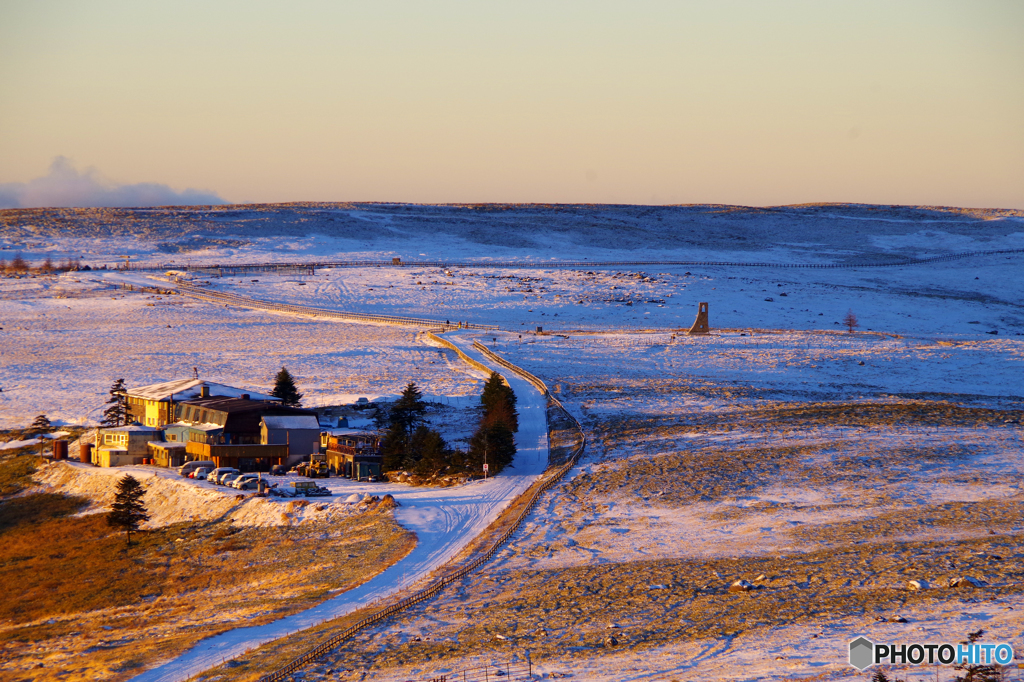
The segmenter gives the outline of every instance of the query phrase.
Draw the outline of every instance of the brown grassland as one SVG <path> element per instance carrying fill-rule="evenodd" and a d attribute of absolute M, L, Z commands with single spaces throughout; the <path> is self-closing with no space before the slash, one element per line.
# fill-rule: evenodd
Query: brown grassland
<path fill-rule="evenodd" d="M 413 536 L 396 525 L 391 514 L 370 513 L 351 517 L 342 528 L 320 521 L 279 528 L 238 528 L 223 522 L 203 524 L 182 523 L 134 534 L 131 547 L 106 524 L 106 514 L 74 515 L 88 503 L 85 499 L 42 493 L 15 494 L 28 486 L 37 457 L 16 452 L 0 459 L 0 583 L 13 587 L 0 604 L 0 678 L 43 680 L 95 679 L 124 680 L 159 661 L 174 656 L 201 639 L 241 625 L 259 625 L 309 607 L 338 592 L 356 586 L 403 556 L 413 547 Z"/>

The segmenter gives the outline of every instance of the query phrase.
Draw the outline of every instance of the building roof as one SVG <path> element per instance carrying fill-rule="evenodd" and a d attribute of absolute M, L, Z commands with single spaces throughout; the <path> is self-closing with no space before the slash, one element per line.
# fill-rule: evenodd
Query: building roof
<path fill-rule="evenodd" d="M 148 445 L 167 448 L 184 448 L 188 445 L 184 442 L 168 441 L 150 441 L 146 444 Z"/>
<path fill-rule="evenodd" d="M 277 399 L 269 401 L 252 398 L 248 399 L 237 397 L 225 397 L 214 396 L 207 398 L 196 398 L 179 401 L 183 404 L 194 406 L 209 410 L 230 414 L 252 412 L 275 411 L 296 412 L 300 413 L 305 412 L 300 409 L 284 407 Z"/>
<path fill-rule="evenodd" d="M 183 379 L 144 386 L 127 390 L 127 395 L 148 400 L 161 401 L 172 400 L 179 401 L 197 398 L 201 395 L 201 387 L 208 386 L 211 397 L 231 397 L 236 398 L 246 395 L 255 400 L 263 400 L 280 401 L 276 397 L 247 390 L 207 381 L 195 379 Z"/>
<path fill-rule="evenodd" d="M 268 429 L 306 429 L 320 431 L 319 423 L 316 415 L 309 415 L 263 415 L 262 420 Z"/>
<path fill-rule="evenodd" d="M 160 432 L 162 428 L 145 426 L 136 423 L 128 425 L 115 427 L 101 427 L 100 430 L 105 433 L 110 432 Z"/>

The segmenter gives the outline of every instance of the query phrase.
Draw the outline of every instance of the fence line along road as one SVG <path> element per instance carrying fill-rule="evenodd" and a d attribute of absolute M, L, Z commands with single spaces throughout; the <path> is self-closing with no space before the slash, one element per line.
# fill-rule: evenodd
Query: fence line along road
<path fill-rule="evenodd" d="M 580 442 L 566 462 L 555 469 L 547 472 L 528 489 L 515 498 L 504 513 L 489 526 L 482 535 L 507 523 L 505 531 L 485 549 L 465 563 L 433 580 L 428 586 L 392 604 L 377 610 L 340 633 L 317 645 L 276 671 L 260 678 L 258 682 L 281 682 L 301 668 L 321 658 L 361 631 L 388 618 L 397 613 L 436 595 L 449 585 L 461 579 L 491 559 L 519 528 L 527 516 L 535 507 L 541 495 L 562 479 L 575 465 L 587 444 L 586 435 L 577 419 L 549 392 L 542 381 L 530 373 L 516 366 L 489 350 L 485 349 L 486 356 L 511 371 L 518 373 L 535 386 L 567 416 L 579 432 Z M 430 337 L 446 346 L 453 345 L 430 332 Z"/>
<path fill-rule="evenodd" d="M 274 303 L 226 292 L 213 291 L 181 282 L 167 280 L 179 294 L 204 301 L 247 308 L 322 318 L 358 322 L 367 322 L 400 326 L 424 327 L 446 331 L 455 329 L 498 330 L 497 326 L 461 322 L 454 324 L 446 321 L 398 316 L 364 314 L 332 310 L 299 305 Z"/>
<path fill-rule="evenodd" d="M 479 269 L 562 269 L 601 268 L 635 266 L 679 266 L 832 269 L 897 267 L 941 262 L 978 257 L 1024 253 L 1024 249 L 999 249 L 1001 250 L 969 251 L 924 258 L 895 257 L 890 260 L 869 261 L 861 263 L 787 263 L 691 260 L 631 260 L 609 261 L 565 260 L 544 262 L 528 261 L 425 261 L 367 260 L 291 262 L 275 262 L 231 264 L 210 264 L 194 265 L 166 264 L 130 268 L 141 271 L 192 271 L 218 276 L 256 272 L 270 272 L 281 271 L 292 274 L 315 274 L 315 268 L 416 267 Z"/>

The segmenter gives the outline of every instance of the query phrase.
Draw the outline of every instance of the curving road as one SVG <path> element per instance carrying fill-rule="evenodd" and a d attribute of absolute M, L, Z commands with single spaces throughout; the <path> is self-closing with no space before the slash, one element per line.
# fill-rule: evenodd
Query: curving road
<path fill-rule="evenodd" d="M 487 527 L 514 498 L 528 488 L 547 466 L 548 454 L 546 399 L 527 381 L 505 370 L 505 375 L 517 396 L 520 429 L 516 437 L 518 452 L 512 465 L 497 477 L 447 489 L 419 488 L 389 484 L 358 483 L 339 479 L 328 479 L 326 483 L 341 500 L 353 493 L 392 494 L 401 505 L 395 512 L 396 521 L 417 534 L 417 544 L 410 554 L 366 583 L 310 609 L 263 626 L 239 628 L 202 641 L 176 658 L 133 678 L 137 682 L 179 682 L 265 643 L 294 633 L 362 608 L 424 578 L 455 555 Z M 489 367 L 500 369 L 472 348 L 473 334 L 444 335 L 471 357 Z"/>

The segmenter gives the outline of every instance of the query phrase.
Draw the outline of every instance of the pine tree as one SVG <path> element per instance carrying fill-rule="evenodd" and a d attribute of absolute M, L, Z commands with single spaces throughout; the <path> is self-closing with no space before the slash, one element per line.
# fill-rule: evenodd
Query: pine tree
<path fill-rule="evenodd" d="M 426 407 L 422 400 L 422 395 L 415 383 L 410 382 L 401 395 L 387 410 L 388 425 L 383 444 L 383 459 L 382 466 L 385 471 L 393 471 L 414 464 L 418 459 L 412 448 L 411 440 L 414 433 L 421 422 Z"/>
<path fill-rule="evenodd" d="M 483 464 L 488 464 L 488 476 L 496 475 L 512 462 L 516 453 L 516 446 L 513 433 L 506 423 L 498 420 L 491 421 L 483 420 L 471 439 L 468 455 L 468 466 L 475 471 L 483 471 Z"/>
<path fill-rule="evenodd" d="M 418 453 L 419 460 L 416 466 L 416 472 L 424 476 L 429 476 L 437 474 L 451 466 L 453 452 L 441 435 L 436 431 L 423 426 L 419 428 L 413 438 L 414 448 Z"/>
<path fill-rule="evenodd" d="M 149 516 L 142 500 L 145 490 L 136 478 L 126 474 L 118 483 L 112 510 L 107 518 L 108 525 L 125 531 L 127 535 L 127 543 L 130 547 L 130 536 L 132 531 L 138 531 L 140 524 L 148 520 Z"/>
<path fill-rule="evenodd" d="M 303 396 L 298 391 L 293 378 L 286 368 L 282 366 L 275 379 L 275 386 L 271 394 L 280 399 L 284 405 L 297 407 L 301 406 L 301 400 Z"/>
<path fill-rule="evenodd" d="M 128 424 L 129 416 L 126 385 L 123 378 L 119 378 L 114 382 L 109 391 L 110 398 L 106 401 L 108 406 L 104 411 L 101 423 L 104 426 L 120 426 Z"/>
<path fill-rule="evenodd" d="M 51 422 L 45 414 L 41 414 L 36 416 L 30 427 L 32 433 L 37 435 L 52 432 L 52 427 Z"/>
<path fill-rule="evenodd" d="M 415 428 L 421 421 L 426 408 L 425 404 L 422 400 L 422 394 L 416 385 L 410 382 L 396 402 L 390 408 L 390 418 L 392 424 L 400 424 L 405 431 L 406 435 L 410 437 Z"/>
<path fill-rule="evenodd" d="M 506 385 L 499 373 L 493 372 L 484 387 L 481 397 L 481 402 L 485 408 L 485 419 L 494 414 L 501 414 L 505 419 L 510 429 L 514 432 L 518 431 L 518 415 L 516 409 L 517 398 L 513 390 Z"/>
<path fill-rule="evenodd" d="M 27 272 L 29 268 L 28 264 L 20 253 L 17 253 L 12 260 L 10 268 L 13 271 L 19 273 Z"/>

